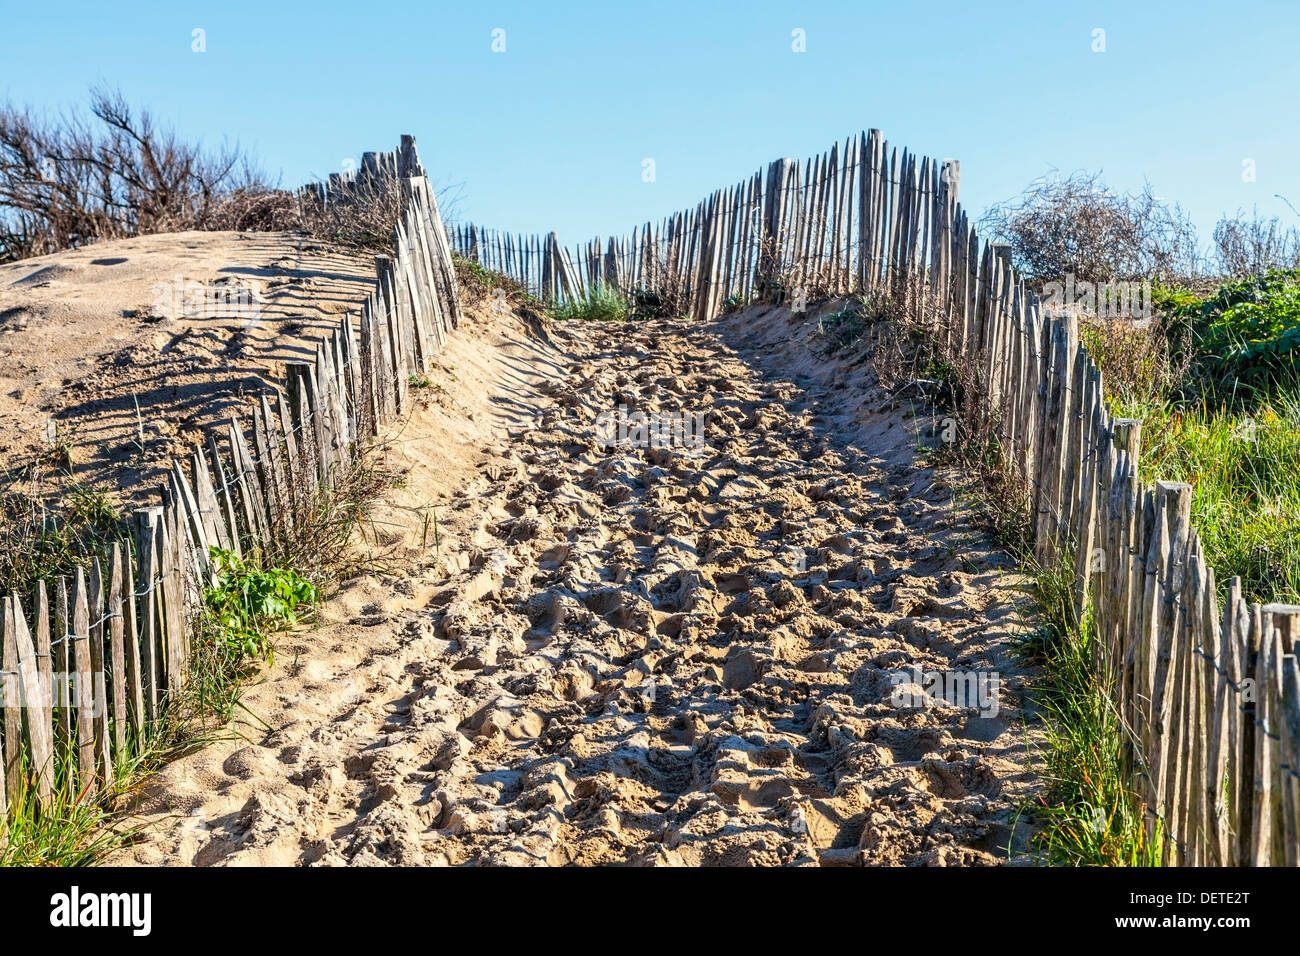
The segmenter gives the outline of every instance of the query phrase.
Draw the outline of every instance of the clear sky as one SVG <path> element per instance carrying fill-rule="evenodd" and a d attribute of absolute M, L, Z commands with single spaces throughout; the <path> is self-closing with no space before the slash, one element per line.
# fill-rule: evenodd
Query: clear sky
<path fill-rule="evenodd" d="M 779 156 L 806 157 L 863 128 L 880 127 L 891 143 L 962 162 L 962 200 L 976 214 L 1052 170 L 1101 170 L 1110 186 L 1128 191 L 1150 181 L 1160 196 L 1184 204 L 1206 240 L 1219 214 L 1252 207 L 1300 227 L 1278 193 L 1300 208 L 1300 4 L 1293 0 L 1126 2 L 766 2 L 577 2 L 341 3 L 107 3 L 0 1 L 0 97 L 52 111 L 84 103 L 91 84 L 113 85 L 188 136 L 217 144 L 225 137 L 253 150 L 266 170 L 288 187 L 336 170 L 365 150 L 393 148 L 402 132 L 413 132 L 436 185 L 462 184 L 459 217 L 518 231 L 557 230 L 565 243 L 619 231 L 684 207 Z M 655 161 L 655 182 L 641 179 L 646 158 Z M 495 29 L 504 30 L 505 52 L 492 52 Z M 795 29 L 804 31 L 806 52 L 793 52 Z M 193 52 L 195 29 L 203 30 L 206 52 Z M 1253 160 L 1254 182 L 1242 180 L 1245 160 Z"/>

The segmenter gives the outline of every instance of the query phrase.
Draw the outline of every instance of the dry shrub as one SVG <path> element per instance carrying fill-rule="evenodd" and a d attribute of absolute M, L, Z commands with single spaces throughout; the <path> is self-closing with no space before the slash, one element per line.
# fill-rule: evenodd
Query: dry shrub
<path fill-rule="evenodd" d="M 192 230 L 272 231 L 302 230 L 314 237 L 361 249 L 391 252 L 394 224 L 400 218 L 402 197 L 399 181 L 372 173 L 355 179 L 331 181 L 328 187 L 291 192 L 272 187 L 238 147 L 209 150 L 181 139 L 173 130 L 159 126 L 148 111 L 132 109 L 119 92 L 92 90 L 89 114 L 50 118 L 10 105 L 0 107 L 0 261 L 14 260 L 136 235 Z"/>
<path fill-rule="evenodd" d="M 1094 282 L 1157 277 L 1173 279 L 1194 275 L 1199 267 L 1196 230 L 1180 206 L 1167 204 L 1155 196 L 1149 184 L 1138 194 L 1116 194 L 1100 181 L 1100 174 L 1079 172 L 1070 176 L 1042 179 L 1029 186 L 1021 196 L 990 208 L 979 224 L 988 238 L 1011 245 L 1014 263 L 1028 280 L 1046 283 L 1072 274 L 1082 280 Z"/>
<path fill-rule="evenodd" d="M 287 231 L 301 228 L 301 216 L 298 202 L 292 194 L 283 190 L 263 190 L 240 188 L 224 196 L 215 204 L 201 225 L 202 229 L 213 231 Z"/>
<path fill-rule="evenodd" d="M 780 255 L 787 242 L 775 236 L 768 236 L 759 244 L 758 259 L 758 279 L 755 289 L 758 301 L 770 304 L 783 304 L 791 300 L 796 291 L 801 291 L 805 300 L 809 302 L 833 298 L 851 290 L 857 284 L 855 275 L 845 276 L 844 263 L 833 267 L 827 254 L 816 255 L 810 261 L 788 250 L 785 256 Z"/>
<path fill-rule="evenodd" d="M 1270 270 L 1300 269 L 1300 232 L 1293 228 L 1283 229 L 1277 216 L 1268 221 L 1255 217 L 1248 219 L 1239 211 L 1234 217 L 1224 217 L 1216 224 L 1213 235 L 1220 271 L 1224 276 L 1237 277 L 1260 274 Z"/>
<path fill-rule="evenodd" d="M 89 117 L 78 114 L 53 119 L 9 105 L 0 108 L 0 262 L 54 252 L 95 242 L 144 234 L 210 228 L 213 215 L 231 215 L 250 198 L 271 190 L 238 147 L 209 150 L 183 140 L 172 130 L 159 126 L 148 111 L 133 111 L 120 93 L 97 89 L 91 92 Z"/>
<path fill-rule="evenodd" d="M 355 448 L 346 464 L 330 468 L 327 482 L 321 482 L 311 427 L 302 432 L 309 440 L 298 442 L 296 456 L 289 456 L 287 447 L 281 446 L 272 455 L 287 482 L 282 486 L 271 477 L 275 468 L 264 470 L 262 476 L 272 518 L 268 543 L 264 549 L 267 565 L 292 569 L 320 587 L 351 576 L 356 567 L 356 537 L 362 535 L 369 508 L 394 482 L 396 475 L 383 465 L 389 445 L 379 439 Z"/>
<path fill-rule="evenodd" d="M 394 224 L 401 219 L 403 208 L 401 185 L 395 178 L 380 174 L 311 189 L 301 190 L 298 194 L 298 210 L 294 226 L 314 237 L 358 249 L 391 254 L 394 248 Z"/>
<path fill-rule="evenodd" d="M 1170 339 L 1191 335 L 1186 326 L 1161 320 L 1140 325 L 1124 319 L 1090 318 L 1080 322 L 1080 338 L 1089 355 L 1103 374 L 1108 396 L 1124 404 L 1157 401 L 1186 376 L 1191 352 L 1189 348 L 1171 348 Z"/>
<path fill-rule="evenodd" d="M 815 352 L 825 358 L 838 357 L 854 360 L 865 353 L 876 359 L 876 380 L 887 389 L 898 389 L 910 383 L 920 383 L 916 335 L 912 333 L 906 297 L 895 290 L 884 289 L 855 294 L 844 299 L 839 309 L 819 315 L 812 345 Z"/>
<path fill-rule="evenodd" d="M 661 318 L 673 318 L 691 314 L 694 306 L 694 290 L 690 287 L 689 276 L 685 275 L 668 260 L 666 245 L 655 250 L 647 272 L 642 278 L 641 284 L 629 291 L 629 318 L 633 320 L 649 320 Z"/>

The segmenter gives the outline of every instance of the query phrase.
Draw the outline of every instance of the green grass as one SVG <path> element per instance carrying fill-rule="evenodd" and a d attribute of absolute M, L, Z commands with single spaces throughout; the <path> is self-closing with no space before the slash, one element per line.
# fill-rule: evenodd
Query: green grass
<path fill-rule="evenodd" d="M 93 865 L 129 838 L 129 834 L 107 828 L 109 813 L 103 801 L 88 799 L 70 790 L 66 783 L 61 781 L 55 792 L 50 806 L 43 811 L 37 809 L 34 793 L 25 787 L 19 797 L 10 803 L 8 820 L 0 823 L 0 866 L 80 866 Z"/>
<path fill-rule="evenodd" d="M 1300 396 L 1283 393 L 1246 411 L 1203 401 L 1192 406 L 1171 402 L 1115 406 L 1115 412 L 1142 420 L 1142 452 L 1139 465 L 1140 478 L 1148 483 L 1158 479 L 1188 482 L 1193 488 L 1192 517 L 1220 586 L 1233 576 L 1241 576 L 1243 591 L 1252 602 L 1300 603 Z"/>
<path fill-rule="evenodd" d="M 1192 516 L 1221 589 L 1231 577 L 1240 576 L 1244 593 L 1251 602 L 1300 603 L 1300 370 L 1300 272 L 1273 272 L 1257 277 L 1227 282 L 1205 294 L 1167 287 L 1157 288 L 1155 300 L 1162 313 L 1160 326 L 1151 334 L 1090 330 L 1083 341 L 1104 372 L 1112 413 L 1142 420 L 1141 480 L 1150 483 L 1158 479 L 1187 482 L 1193 486 Z"/>
<path fill-rule="evenodd" d="M 1044 775 L 1048 791 L 1033 810 L 1041 823 L 1035 842 L 1052 864 L 1075 866 L 1159 866 L 1158 842 L 1149 840 L 1140 800 L 1131 788 L 1123 757 L 1126 735 L 1107 689 L 1094 674 L 1092 614 L 1076 615 L 1071 594 L 1074 577 L 1067 564 L 1060 569 L 1038 570 L 1035 576 L 1033 619 L 1038 626 L 1018 647 L 1021 658 L 1041 669 L 1031 689 L 1031 700 L 1045 716 L 1046 749 Z"/>
<path fill-rule="evenodd" d="M 52 794 L 48 806 L 40 807 L 32 788 L 24 751 L 24 769 L 19 778 L 20 794 L 9 802 L 7 819 L 0 819 L 0 866 L 88 866 L 101 862 L 108 853 L 131 842 L 136 828 L 117 819 L 116 812 L 120 800 L 136 791 L 147 777 L 166 763 L 207 744 L 222 733 L 207 729 L 211 714 L 202 701 L 199 682 L 191 681 L 184 693 L 177 695 L 154 721 L 146 723 L 141 734 L 127 726 L 124 752 L 114 754 L 114 778 L 92 794 L 75 771 L 78 761 L 75 740 L 70 746 L 56 737 Z M 195 659 L 200 662 L 208 655 L 198 647 Z"/>
<path fill-rule="evenodd" d="M 620 292 L 606 284 L 593 289 L 588 289 L 581 296 L 548 306 L 546 315 L 556 320 L 609 321 L 625 321 L 629 314 L 627 298 Z"/>

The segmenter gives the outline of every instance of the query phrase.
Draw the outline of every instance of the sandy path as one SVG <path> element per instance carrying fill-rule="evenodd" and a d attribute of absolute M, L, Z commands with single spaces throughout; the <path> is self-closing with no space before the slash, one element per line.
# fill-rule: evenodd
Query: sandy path
<path fill-rule="evenodd" d="M 440 506 L 441 537 L 402 578 L 353 584 L 305 641 L 297 672 L 285 665 L 249 698 L 272 729 L 253 743 L 217 745 L 166 768 L 141 810 L 150 834 L 117 861 L 156 864 L 983 864 L 1018 855 L 1025 843 L 1014 809 L 1033 789 L 1018 701 L 1024 678 L 1008 657 L 1008 635 L 1016 625 L 1009 560 L 955 516 L 942 481 L 911 463 L 917 438 L 899 410 L 865 410 L 863 374 L 812 360 L 785 320 L 767 314 L 736 325 L 548 326 L 551 339 L 479 376 L 501 415 L 481 449 L 477 477 Z M 993 670 L 999 674 L 997 715 L 961 706 L 899 707 L 889 673 L 914 664 L 926 670 Z M 598 411 L 618 408 L 705 413 L 703 448 L 602 448 L 595 424 Z"/>

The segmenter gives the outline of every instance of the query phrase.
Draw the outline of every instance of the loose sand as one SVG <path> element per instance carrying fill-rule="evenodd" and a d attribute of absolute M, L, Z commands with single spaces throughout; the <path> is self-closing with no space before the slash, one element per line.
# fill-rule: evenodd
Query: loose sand
<path fill-rule="evenodd" d="M 136 238 L 0 265 L 0 473 L 23 468 L 49 447 L 50 438 L 72 446 L 72 477 L 81 482 L 109 485 L 114 491 L 154 491 L 170 458 L 186 454 L 208 426 L 223 422 L 240 402 L 255 400 L 266 382 L 284 382 L 284 361 L 311 361 L 315 343 L 347 313 L 358 309 L 374 282 L 374 258 L 352 254 L 316 240 L 280 233 L 189 232 Z"/>
<path fill-rule="evenodd" d="M 245 692 L 241 735 L 176 761 L 152 780 L 127 819 L 143 832 L 111 862 L 162 865 L 714 864 L 953 865 L 1024 861 L 1028 828 L 1016 811 L 1039 787 L 1027 751 L 1037 734 L 1020 709 L 1025 677 L 1010 655 L 1020 580 L 1009 560 L 957 511 L 944 478 L 914 459 L 924 421 L 885 401 L 867 369 L 815 357 L 814 321 L 778 310 L 748 312 L 709 324 L 532 324 L 476 304 L 440 359 L 417 411 L 397 429 L 388 460 L 404 477 L 376 512 L 367 544 L 390 570 L 354 579 L 321 608 L 318 625 L 280 639 L 274 664 Z M 604 448 L 598 443 L 597 414 L 618 409 L 705 413 L 704 448 Z M 899 707 L 890 674 L 917 664 L 924 670 L 997 671 L 997 716 L 965 706 Z"/>

